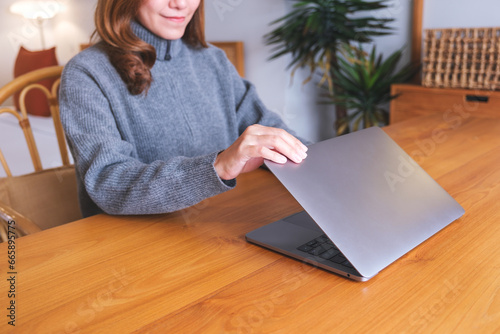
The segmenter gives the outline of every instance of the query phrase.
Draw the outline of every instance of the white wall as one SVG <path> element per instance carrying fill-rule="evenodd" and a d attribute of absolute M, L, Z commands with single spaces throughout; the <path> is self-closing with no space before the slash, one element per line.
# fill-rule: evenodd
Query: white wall
<path fill-rule="evenodd" d="M 268 24 L 272 21 L 284 15 L 290 7 L 290 0 L 205 0 L 207 40 L 242 40 L 245 44 L 246 77 L 255 84 L 262 99 L 269 108 L 280 113 L 287 123 L 300 135 L 312 141 L 328 138 L 334 135 L 333 127 L 334 115 L 333 107 L 316 104 L 320 91 L 312 82 L 302 87 L 301 83 L 306 76 L 306 71 L 298 71 L 292 84 L 290 84 L 290 73 L 286 71 L 287 57 L 269 62 L 270 47 L 264 45 L 263 35 L 272 29 Z M 93 13 L 96 0 L 77 1 L 71 0 L 58 0 L 66 5 L 66 11 L 47 23 L 46 28 L 47 45 L 57 45 L 57 55 L 61 64 L 66 63 L 78 50 L 80 43 L 86 43 L 93 30 Z M 500 10 L 500 2 L 496 0 L 427 0 L 424 7 L 424 28 L 476 26 L 499 26 L 500 21 L 497 17 Z M 36 29 L 28 22 L 13 14 L 9 13 L 8 8 L 14 0 L 0 0 L 0 86 L 12 79 L 13 64 L 21 41 L 27 48 L 35 50 L 41 48 Z M 390 0 L 391 8 L 372 14 L 376 16 L 395 18 L 393 35 L 377 38 L 376 43 L 379 51 L 388 54 L 405 45 L 410 45 L 411 12 L 411 0 Z M 405 60 L 410 59 L 408 54 Z"/>
<path fill-rule="evenodd" d="M 424 29 L 429 28 L 476 27 L 496 27 L 500 26 L 500 1 L 496 0 L 426 0 L 424 7 L 424 18 L 423 23 Z"/>
<path fill-rule="evenodd" d="M 279 17 L 283 16 L 286 12 L 285 1 L 253 0 L 205 0 L 206 26 L 206 40 L 211 41 L 233 41 L 240 40 L 244 42 L 245 54 L 245 67 L 246 79 L 255 84 L 259 95 L 269 109 L 273 110 L 283 115 L 283 107 L 285 99 L 285 91 L 288 79 L 283 70 L 286 66 L 286 58 L 273 61 L 267 61 L 271 53 L 270 48 L 263 43 L 263 36 L 271 30 L 269 23 Z"/>

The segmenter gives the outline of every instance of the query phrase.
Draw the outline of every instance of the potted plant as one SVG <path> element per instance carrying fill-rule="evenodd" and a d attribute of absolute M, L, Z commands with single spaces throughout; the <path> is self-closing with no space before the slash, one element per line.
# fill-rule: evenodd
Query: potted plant
<path fill-rule="evenodd" d="M 292 12 L 270 24 L 279 26 L 264 37 L 268 45 L 275 45 L 270 59 L 274 59 L 290 53 L 292 58 L 288 67 L 293 67 L 292 74 L 297 68 L 307 66 L 310 70 L 310 76 L 304 83 L 310 80 L 318 68 L 322 75 L 321 83 L 326 82 L 331 94 L 340 94 L 340 87 L 336 87 L 335 72 L 331 70 L 338 67 L 338 60 L 337 53 L 341 44 L 353 42 L 359 42 L 363 43 L 371 41 L 371 37 L 389 34 L 391 30 L 387 25 L 392 19 L 355 15 L 364 12 L 387 8 L 386 0 L 376 1 L 354 0 L 296 0 Z M 343 119 L 347 114 L 345 108 L 339 105 L 336 109 L 337 120 Z M 338 120 L 335 128 L 339 128 Z"/>
<path fill-rule="evenodd" d="M 404 48 L 399 49 L 384 60 L 382 55 L 378 55 L 374 45 L 369 55 L 360 47 L 356 48 L 344 43 L 342 49 L 343 57 L 338 58 L 338 66 L 332 69 L 332 74 L 336 79 L 336 84 L 340 89 L 341 93 L 333 94 L 329 90 L 327 95 L 333 104 L 344 107 L 352 112 L 338 120 L 337 134 L 342 134 L 352 123 L 352 130 L 357 131 L 361 126 L 368 127 L 376 125 L 388 125 L 388 115 L 387 106 L 388 102 L 397 96 L 391 96 L 390 89 L 392 84 L 408 81 L 419 71 L 419 65 L 410 63 L 397 70 L 398 65 L 403 53 Z"/>

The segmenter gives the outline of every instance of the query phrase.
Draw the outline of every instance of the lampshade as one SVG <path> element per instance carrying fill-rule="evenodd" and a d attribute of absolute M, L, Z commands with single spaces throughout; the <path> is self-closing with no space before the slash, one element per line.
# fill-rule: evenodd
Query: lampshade
<path fill-rule="evenodd" d="M 33 19 L 40 20 L 53 18 L 58 13 L 63 10 L 63 5 L 58 1 L 17 1 L 10 6 L 10 12 L 21 15 L 28 19 Z"/>

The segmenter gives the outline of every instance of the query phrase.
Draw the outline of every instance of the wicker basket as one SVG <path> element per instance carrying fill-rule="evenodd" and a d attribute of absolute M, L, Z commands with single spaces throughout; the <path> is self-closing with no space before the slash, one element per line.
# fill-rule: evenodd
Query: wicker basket
<path fill-rule="evenodd" d="M 428 87 L 459 88 L 493 90 L 500 90 L 500 28 L 470 28 L 436 29 L 425 30 L 423 72 L 422 85 Z"/>

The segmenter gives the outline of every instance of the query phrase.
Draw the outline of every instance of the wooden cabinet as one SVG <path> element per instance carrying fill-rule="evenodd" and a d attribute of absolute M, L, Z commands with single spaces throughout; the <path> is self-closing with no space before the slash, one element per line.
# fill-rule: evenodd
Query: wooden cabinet
<path fill-rule="evenodd" d="M 493 91 L 443 88 L 429 88 L 418 85 L 402 84 L 398 84 L 391 87 L 391 95 L 399 95 L 391 101 L 390 108 L 390 122 L 391 124 L 422 115 L 442 113 L 444 117 L 452 113 L 465 113 L 473 115 L 477 117 L 500 117 L 500 91 Z"/>

